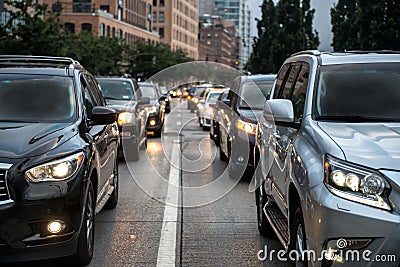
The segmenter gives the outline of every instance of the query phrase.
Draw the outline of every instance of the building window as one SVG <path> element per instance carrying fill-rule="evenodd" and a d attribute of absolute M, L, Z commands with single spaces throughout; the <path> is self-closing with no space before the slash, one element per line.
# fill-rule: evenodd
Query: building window
<path fill-rule="evenodd" d="M 218 33 L 214 33 L 216 34 L 214 35 L 216 38 L 220 36 L 219 35 Z"/>
<path fill-rule="evenodd" d="M 92 24 L 88 23 L 83 23 L 81 27 L 82 32 L 83 31 L 86 31 L 91 32 L 92 30 Z"/>
<path fill-rule="evenodd" d="M 207 45 L 211 45 L 211 42 L 209 41 L 207 41 Z"/>
<path fill-rule="evenodd" d="M 102 23 L 100 25 L 100 36 L 104 36 L 105 34 L 105 25 L 106 24 Z"/>
<path fill-rule="evenodd" d="M 219 46 L 219 42 L 215 42 L 214 44 L 217 48 Z"/>
<path fill-rule="evenodd" d="M 159 12 L 159 22 L 164 22 L 165 18 L 164 12 Z"/>
<path fill-rule="evenodd" d="M 153 22 L 157 22 L 157 12 L 153 12 Z"/>
<path fill-rule="evenodd" d="M 114 39 L 116 32 L 116 30 L 113 26 L 112 31 L 112 36 Z"/>
<path fill-rule="evenodd" d="M 105 29 L 107 29 L 106 34 L 107 37 L 111 37 L 110 36 L 111 29 L 110 26 L 106 26 L 108 27 Z"/>
<path fill-rule="evenodd" d="M 109 10 L 109 5 L 100 5 L 100 10 L 107 13 L 108 11 L 109 13 L 110 8 Z"/>
<path fill-rule="evenodd" d="M 153 0 L 153 6 L 157 6 L 157 0 Z"/>
<path fill-rule="evenodd" d="M 123 35 L 123 31 L 120 29 L 117 30 L 117 35 L 118 39 L 121 39 Z"/>
<path fill-rule="evenodd" d="M 159 34 L 160 38 L 164 38 L 164 28 L 159 28 Z"/>
<path fill-rule="evenodd" d="M 207 38 L 211 38 L 211 34 L 209 32 L 207 35 Z"/>
<path fill-rule="evenodd" d="M 65 32 L 71 33 L 75 33 L 75 24 L 73 23 L 66 23 L 64 24 Z"/>
<path fill-rule="evenodd" d="M 163 7 L 165 5 L 164 0 L 160 0 L 159 2 L 159 6 Z"/>
<path fill-rule="evenodd" d="M 118 11 L 117 18 L 120 22 L 122 19 L 122 11 L 123 13 L 122 7 L 118 7 Z"/>

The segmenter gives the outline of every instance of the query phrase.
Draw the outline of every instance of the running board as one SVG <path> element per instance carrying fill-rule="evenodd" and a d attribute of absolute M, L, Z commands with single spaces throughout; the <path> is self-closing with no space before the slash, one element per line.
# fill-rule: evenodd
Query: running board
<path fill-rule="evenodd" d="M 96 207 L 95 212 L 96 214 L 99 213 L 107 202 L 114 190 L 114 186 L 110 186 L 109 190 L 107 192 L 100 202 L 98 204 Z"/>
<path fill-rule="evenodd" d="M 268 220 L 275 232 L 278 238 L 287 251 L 288 247 L 289 241 L 289 232 L 288 223 L 287 219 L 278 207 L 274 205 L 272 206 L 268 206 L 267 207 L 268 203 L 264 206 L 263 210 Z"/>

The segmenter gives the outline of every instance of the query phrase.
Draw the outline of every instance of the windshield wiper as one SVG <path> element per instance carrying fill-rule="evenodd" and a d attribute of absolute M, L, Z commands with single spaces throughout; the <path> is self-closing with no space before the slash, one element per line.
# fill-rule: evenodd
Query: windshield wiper
<path fill-rule="evenodd" d="M 400 122 L 400 118 L 395 118 L 375 117 L 364 116 L 354 115 L 331 115 L 327 116 L 315 116 L 315 119 L 319 121 L 333 121 L 352 122 Z"/>

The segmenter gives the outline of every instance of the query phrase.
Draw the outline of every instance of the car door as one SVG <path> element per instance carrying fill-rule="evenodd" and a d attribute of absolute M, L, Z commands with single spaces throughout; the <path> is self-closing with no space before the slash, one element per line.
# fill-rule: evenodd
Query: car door
<path fill-rule="evenodd" d="M 103 198 L 107 191 L 107 186 L 112 175 L 116 154 L 116 142 L 112 127 L 112 125 L 97 125 L 93 126 L 89 126 L 89 134 L 94 143 L 98 154 L 97 158 L 99 161 L 98 168 L 99 166 L 99 182 L 97 190 L 98 194 L 97 201 L 99 201 Z M 81 74 L 80 80 L 83 90 L 83 95 L 86 112 L 88 119 L 92 119 L 91 110 L 96 106 L 105 106 L 105 105 L 96 89 L 95 84 L 87 74 Z"/>
<path fill-rule="evenodd" d="M 295 127 L 286 125 L 284 126 L 277 125 L 271 137 L 271 141 L 272 145 L 270 147 L 274 156 L 274 160 L 272 164 L 270 173 L 273 181 L 272 188 L 272 193 L 275 199 L 280 200 L 278 204 L 283 212 L 287 210 L 287 189 L 290 182 L 291 157 L 292 155 L 294 139 L 297 135 L 298 131 Z M 309 68 L 307 64 L 296 63 L 291 65 L 287 78 L 281 88 L 280 93 L 277 97 L 279 99 L 287 99 L 292 101 L 295 114 L 295 122 L 300 124 L 304 109 L 305 95 L 308 82 L 308 76 Z"/>

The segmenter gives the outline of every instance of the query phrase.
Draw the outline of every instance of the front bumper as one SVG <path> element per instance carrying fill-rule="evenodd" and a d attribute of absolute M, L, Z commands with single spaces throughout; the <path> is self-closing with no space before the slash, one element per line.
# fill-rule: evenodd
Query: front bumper
<path fill-rule="evenodd" d="M 320 184 L 310 191 L 310 198 L 305 203 L 303 210 L 306 229 L 308 249 L 315 251 L 317 256 L 322 255 L 322 251 L 327 248 L 327 244 L 329 240 L 334 240 L 345 239 L 348 244 L 351 240 L 364 239 L 371 240 L 369 244 L 365 247 L 358 249 L 359 258 L 350 255 L 346 257 L 346 250 L 344 250 L 344 257 L 336 261 L 328 261 L 324 260 L 325 265 L 338 266 L 343 266 L 344 262 L 348 266 L 374 266 L 379 263 L 379 266 L 394 266 L 400 262 L 400 215 L 396 212 L 390 212 L 379 209 L 340 198 L 330 193 L 324 184 Z M 313 261 L 312 266 L 321 266 L 321 261 Z M 362 256 L 364 251 L 368 257 Z"/>
<path fill-rule="evenodd" d="M 163 125 L 163 120 L 161 114 L 152 114 L 150 115 L 149 116 L 147 120 L 146 127 L 146 129 L 149 131 L 157 131 L 161 129 Z M 154 121 L 154 125 L 151 125 L 151 122 Z"/>
<path fill-rule="evenodd" d="M 75 176 L 67 181 L 34 183 L 28 184 L 21 173 L 16 170 L 9 170 L 9 175 L 7 175 L 7 182 L 11 198 L 13 202 L 6 205 L 0 205 L 0 262 L 24 261 L 45 259 L 72 255 L 76 252 L 77 242 L 77 238 L 82 224 L 84 199 L 85 183 L 82 178 L 84 174 L 83 167 Z M 59 234 L 51 234 L 47 229 L 47 223 L 55 220 L 59 220 L 65 223 L 65 227 Z"/>
<path fill-rule="evenodd" d="M 237 131 L 232 140 L 231 155 L 231 161 L 234 165 L 241 166 L 244 168 L 248 168 L 252 169 L 255 165 L 253 154 L 254 149 L 255 145 L 255 135 L 246 133 L 241 131 Z"/>

